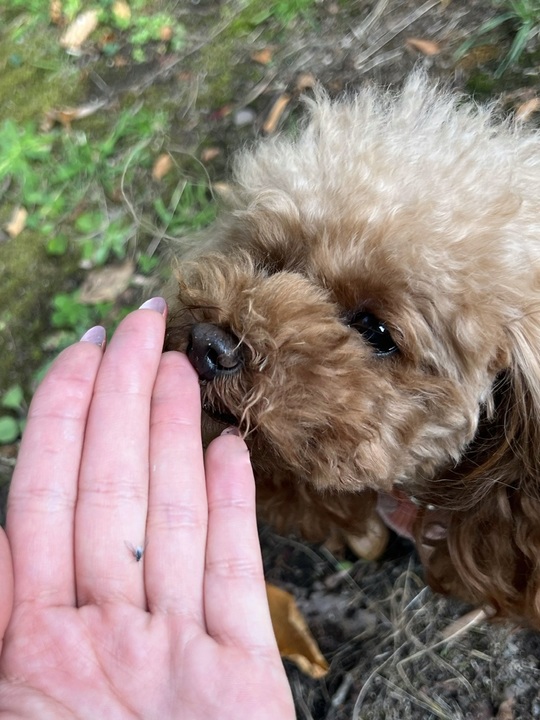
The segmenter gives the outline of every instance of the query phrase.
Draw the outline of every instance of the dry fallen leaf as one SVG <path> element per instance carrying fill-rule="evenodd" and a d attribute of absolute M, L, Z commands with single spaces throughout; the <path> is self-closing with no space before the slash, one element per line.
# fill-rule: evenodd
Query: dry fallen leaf
<path fill-rule="evenodd" d="M 19 206 L 13 212 L 10 219 L 5 226 L 6 231 L 11 238 L 17 237 L 25 227 L 28 214 L 27 210 L 23 207 Z"/>
<path fill-rule="evenodd" d="M 159 34 L 160 40 L 164 42 L 168 42 L 172 39 L 173 35 L 173 30 L 171 26 L 165 25 L 160 29 Z"/>
<path fill-rule="evenodd" d="M 440 46 L 435 42 L 429 40 L 418 38 L 408 38 L 406 41 L 407 46 L 427 56 L 431 56 L 436 55 L 440 53 Z"/>
<path fill-rule="evenodd" d="M 79 299 L 82 304 L 94 304 L 100 302 L 114 301 L 128 286 L 135 269 L 134 263 L 129 260 L 120 265 L 100 267 L 88 273 L 87 277 L 81 287 Z"/>
<path fill-rule="evenodd" d="M 99 10 L 88 10 L 78 15 L 72 23 L 68 27 L 60 39 L 60 45 L 69 52 L 74 53 L 78 53 L 82 45 L 92 32 L 97 28 L 99 19 Z"/>
<path fill-rule="evenodd" d="M 466 613 L 451 623 L 441 632 L 443 639 L 449 639 L 462 634 L 474 627 L 485 621 L 489 616 L 485 609 L 479 608 Z"/>
<path fill-rule="evenodd" d="M 112 6 L 112 12 L 115 18 L 121 21 L 126 22 L 131 19 L 131 9 L 128 3 L 124 0 L 116 0 Z"/>
<path fill-rule="evenodd" d="M 173 165 L 173 161 L 168 153 L 163 153 L 155 160 L 152 171 L 152 178 L 157 181 L 161 180 L 171 169 Z"/>
<path fill-rule="evenodd" d="M 202 150 L 201 155 L 201 161 L 206 164 L 214 159 L 220 155 L 221 151 L 219 147 L 211 146 L 213 147 L 208 147 Z"/>
<path fill-rule="evenodd" d="M 346 534 L 346 540 L 347 544 L 357 557 L 369 561 L 378 559 L 383 553 L 387 546 L 389 538 L 389 530 L 381 518 L 374 512 L 367 521 L 365 533 L 360 536 L 350 534 Z"/>
<path fill-rule="evenodd" d="M 516 110 L 516 117 L 520 120 L 525 122 L 529 119 L 531 115 L 540 110 L 540 97 L 534 97 L 519 105 Z"/>
<path fill-rule="evenodd" d="M 460 69 L 469 70 L 475 68 L 499 57 L 500 55 L 500 50 L 495 44 L 487 44 L 474 47 L 469 50 L 464 57 L 460 59 L 457 65 Z"/>
<path fill-rule="evenodd" d="M 52 23 L 56 25 L 61 25 L 63 20 L 63 11 L 62 4 L 61 0 L 50 0 L 49 9 L 49 16 Z"/>
<path fill-rule="evenodd" d="M 327 672 L 329 667 L 297 606 L 294 597 L 288 592 L 267 583 L 266 587 L 272 622 L 280 654 L 295 663 L 304 673 L 316 679 L 324 676 Z"/>
<path fill-rule="evenodd" d="M 263 65 L 268 65 L 272 61 L 273 55 L 273 50 L 267 47 L 259 51 L 252 53 L 251 59 L 256 62 Z"/>
<path fill-rule="evenodd" d="M 41 129 L 46 132 L 53 127 L 55 123 L 59 123 L 69 130 L 73 121 L 88 117 L 107 105 L 107 101 L 99 101 L 76 107 L 68 107 L 61 109 L 51 109 L 45 113 Z"/>
<path fill-rule="evenodd" d="M 233 186 L 229 183 L 221 181 L 217 181 L 212 184 L 212 193 L 223 200 L 226 201 L 231 198 L 232 198 L 234 193 Z"/>
<path fill-rule="evenodd" d="M 283 93 L 275 100 L 267 115 L 262 127 L 263 132 L 267 134 L 271 134 L 275 131 L 280 120 L 287 106 L 291 100 L 291 96 L 285 93 Z"/>
<path fill-rule="evenodd" d="M 302 72 L 296 77 L 295 84 L 295 90 L 299 93 L 303 92 L 308 89 L 312 89 L 316 84 L 316 78 L 312 73 L 308 72 Z"/>

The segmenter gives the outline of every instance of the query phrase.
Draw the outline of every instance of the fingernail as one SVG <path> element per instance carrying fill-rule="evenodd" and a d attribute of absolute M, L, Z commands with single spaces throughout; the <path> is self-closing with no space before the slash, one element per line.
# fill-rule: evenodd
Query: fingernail
<path fill-rule="evenodd" d="M 234 426 L 230 426 L 226 428 L 221 432 L 221 436 L 231 435 L 240 437 L 240 432 L 238 427 Z"/>
<path fill-rule="evenodd" d="M 154 297 L 144 302 L 140 307 L 140 309 L 146 309 L 156 311 L 160 313 L 161 315 L 165 315 L 167 307 L 166 301 L 160 297 Z"/>
<path fill-rule="evenodd" d="M 94 326 L 85 332 L 80 339 L 83 342 L 89 342 L 94 344 L 100 347 L 104 346 L 106 339 L 106 333 L 105 329 L 101 326 Z"/>

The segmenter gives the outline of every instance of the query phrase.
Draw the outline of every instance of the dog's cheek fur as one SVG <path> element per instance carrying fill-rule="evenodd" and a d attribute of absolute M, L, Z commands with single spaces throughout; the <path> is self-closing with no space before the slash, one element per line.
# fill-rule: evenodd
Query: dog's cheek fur
<path fill-rule="evenodd" d="M 224 325 L 238 338 L 245 352 L 245 366 L 239 375 L 214 380 L 203 388 L 204 401 L 212 407 L 236 412 L 254 456 L 264 455 L 277 473 L 319 489 L 352 493 L 369 488 L 388 491 L 396 480 L 406 481 L 417 476 L 431 476 L 436 468 L 457 456 L 474 434 L 478 413 L 477 400 L 457 382 L 414 367 L 401 359 L 377 357 L 339 315 L 339 308 L 329 299 L 329 293 L 298 273 L 282 271 L 271 275 L 256 266 L 250 256 L 239 252 L 234 255 L 209 254 L 183 266 L 178 272 L 178 304 L 185 310 L 175 312 L 169 326 L 169 346 L 182 349 L 187 341 L 182 336 L 194 319 Z"/>

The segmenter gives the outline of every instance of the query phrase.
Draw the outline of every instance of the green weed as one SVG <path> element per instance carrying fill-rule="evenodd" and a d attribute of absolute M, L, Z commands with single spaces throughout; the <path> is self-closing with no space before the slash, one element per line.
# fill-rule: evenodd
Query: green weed
<path fill-rule="evenodd" d="M 27 409 L 22 388 L 18 385 L 14 385 L 7 390 L 0 399 L 1 414 L 0 415 L 0 444 L 13 443 L 20 435 L 24 427 L 26 413 Z"/>
<path fill-rule="evenodd" d="M 505 10 L 501 13 L 483 23 L 472 37 L 460 46 L 455 54 L 458 59 L 464 56 L 472 47 L 478 43 L 479 38 L 506 24 L 510 26 L 514 33 L 510 49 L 494 74 L 496 78 L 500 78 L 509 67 L 519 61 L 529 42 L 540 34 L 540 0 L 499 0 L 495 4 Z"/>
<path fill-rule="evenodd" d="M 138 117 L 129 109 L 120 114 L 112 130 L 102 139 L 90 139 L 85 133 L 67 134 L 60 129 L 43 135 L 31 123 L 21 128 L 9 120 L 0 125 L 0 181 L 9 182 L 9 191 L 5 200 L 14 204 L 22 204 L 28 212 L 27 227 L 40 233 L 48 253 L 59 257 L 75 245 L 86 265 L 101 265 L 112 259 L 123 259 L 130 239 L 134 236 L 133 219 L 126 208 L 107 199 L 117 192 L 121 179 L 131 183 L 135 170 L 126 174 L 125 168 L 131 144 L 143 138 L 154 139 L 161 133 L 160 115 L 141 111 L 142 117 Z M 150 167 L 152 158 L 149 150 L 146 156 L 140 156 L 136 171 Z"/>
<path fill-rule="evenodd" d="M 179 236 L 188 232 L 199 230 L 212 222 L 215 217 L 216 209 L 208 195 L 208 188 L 206 184 L 183 181 L 175 188 L 169 201 L 166 205 L 162 197 L 158 197 L 153 204 L 157 217 L 168 235 Z"/>
<path fill-rule="evenodd" d="M 51 320 L 52 326 L 56 328 L 72 332 L 74 338 L 79 337 L 90 327 L 103 321 L 111 311 L 113 303 L 109 302 L 92 305 L 80 304 L 78 297 L 78 290 L 71 293 L 61 293 L 55 296 L 52 303 L 53 309 Z"/>
<path fill-rule="evenodd" d="M 274 0 L 271 2 L 267 3 L 266 7 L 260 9 L 258 13 L 252 18 L 252 22 L 257 25 L 273 17 L 278 22 L 286 27 L 289 25 L 299 16 L 308 14 L 315 4 L 315 0 Z"/>

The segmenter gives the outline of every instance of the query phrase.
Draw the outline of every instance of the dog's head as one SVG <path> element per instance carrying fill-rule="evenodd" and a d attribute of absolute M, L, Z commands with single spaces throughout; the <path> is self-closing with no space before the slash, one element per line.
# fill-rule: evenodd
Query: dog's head
<path fill-rule="evenodd" d="M 442 468 L 457 465 L 476 436 L 481 419 L 489 421 L 497 411 L 497 388 L 526 388 L 528 412 L 537 414 L 540 403 L 540 341 L 539 316 L 540 140 L 492 120 L 490 111 L 460 107 L 451 95 L 428 86 L 423 76 L 412 77 L 398 96 L 369 87 L 353 100 L 332 103 L 321 95 L 310 104 L 310 121 L 296 138 L 269 139 L 237 159 L 233 195 L 219 222 L 194 244 L 177 266 L 177 292 L 170 319 L 167 347 L 186 350 L 201 378 L 204 406 L 213 421 L 236 422 L 245 433 L 256 462 L 320 489 L 388 489 L 397 482 L 414 489 L 437 477 Z"/>

